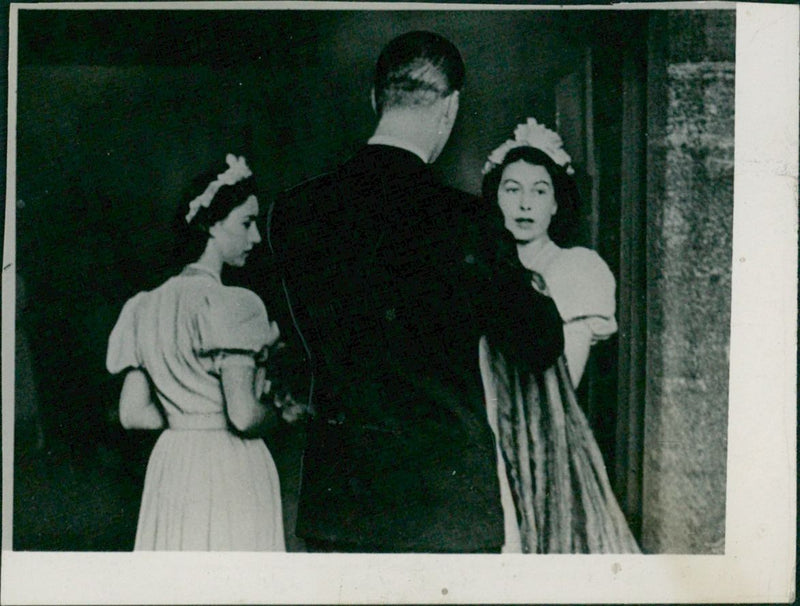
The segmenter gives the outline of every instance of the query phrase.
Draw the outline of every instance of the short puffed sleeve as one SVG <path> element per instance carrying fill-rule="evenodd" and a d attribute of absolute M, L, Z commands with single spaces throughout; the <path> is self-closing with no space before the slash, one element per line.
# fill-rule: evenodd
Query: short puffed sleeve
<path fill-rule="evenodd" d="M 254 358 L 268 343 L 270 333 L 268 316 L 264 304 L 254 292 L 242 288 L 226 287 L 220 290 L 208 293 L 205 297 L 197 316 L 197 355 L 212 359 L 214 368 L 218 373 L 222 365 L 229 363 L 255 365 Z"/>
<path fill-rule="evenodd" d="M 137 368 L 141 366 L 141 362 L 138 357 L 136 336 L 137 330 L 137 315 L 139 307 L 146 293 L 139 293 L 125 303 L 109 338 L 106 360 L 106 368 L 113 375 L 130 368 Z"/>
<path fill-rule="evenodd" d="M 593 341 L 607 338 L 617 331 L 615 293 L 616 284 L 613 275 L 605 262 L 595 251 L 580 247 L 563 250 L 547 273 L 547 287 L 565 323 L 580 321 L 585 322 L 591 330 Z"/>

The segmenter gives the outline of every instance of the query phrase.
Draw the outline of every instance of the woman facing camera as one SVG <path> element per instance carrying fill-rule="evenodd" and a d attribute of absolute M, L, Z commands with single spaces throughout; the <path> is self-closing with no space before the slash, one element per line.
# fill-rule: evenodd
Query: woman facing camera
<path fill-rule="evenodd" d="M 193 260 L 182 271 L 154 290 L 137 294 L 125 304 L 109 339 L 106 365 L 110 373 L 125 373 L 119 407 L 120 422 L 127 429 L 163 429 L 148 462 L 134 548 L 138 550 L 197 550 L 284 551 L 284 541 L 279 480 L 274 462 L 258 431 L 274 412 L 260 400 L 268 385 L 262 364 L 280 335 L 277 325 L 269 320 L 263 303 L 252 291 L 223 285 L 219 276 L 224 265 L 243 267 L 252 248 L 262 240 L 255 222 L 259 212 L 255 180 L 243 157 L 227 155 L 227 168 L 210 172 L 196 179 L 180 209 L 180 224 L 185 237 L 183 252 Z"/>
<path fill-rule="evenodd" d="M 574 390 L 580 383 L 592 345 L 616 333 L 614 279 L 605 262 L 594 251 L 581 247 L 563 248 L 554 243 L 568 228 L 579 198 L 569 158 L 558 135 L 531 119 L 516 128 L 515 137 L 492 152 L 484 168 L 483 195 L 487 202 L 502 213 L 505 227 L 515 237 L 519 259 L 531 273 L 531 287 L 552 298 L 564 323 L 565 351 L 558 363 L 543 373 L 530 373 L 521 365 L 495 351 L 487 339 L 481 341 L 481 361 L 489 419 L 498 438 L 498 469 L 502 490 L 506 532 L 505 552 L 548 553 L 604 553 L 638 552 L 638 548 L 611 489 L 603 459 L 587 421 L 576 400 Z"/>

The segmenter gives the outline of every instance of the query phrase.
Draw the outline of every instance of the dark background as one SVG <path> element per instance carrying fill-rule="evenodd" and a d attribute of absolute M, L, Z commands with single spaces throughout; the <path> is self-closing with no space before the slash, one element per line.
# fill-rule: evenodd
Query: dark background
<path fill-rule="evenodd" d="M 614 85 L 620 48 L 630 37 L 642 36 L 641 15 L 634 12 L 534 11 L 201 11 L 21 10 L 19 20 L 16 162 L 17 270 L 21 286 L 17 301 L 18 357 L 14 549 L 128 550 L 132 545 L 144 466 L 155 436 L 142 432 L 123 432 L 114 415 L 121 381 L 106 374 L 104 360 L 107 337 L 125 300 L 140 290 L 151 288 L 176 271 L 170 255 L 171 237 L 168 226 L 182 190 L 191 178 L 231 152 L 245 155 L 260 183 L 262 208 L 281 190 L 340 163 L 370 135 L 375 122 L 369 100 L 373 64 L 382 45 L 394 36 L 412 29 L 432 29 L 451 39 L 462 52 L 468 69 L 460 114 L 450 142 L 435 167 L 445 182 L 478 193 L 484 157 L 530 115 L 552 127 L 556 121 L 556 82 L 580 68 L 586 44 L 603 44 L 593 69 L 607 74 L 596 101 L 599 140 L 611 161 L 619 151 L 619 92 Z M 301 429 L 270 436 L 268 442 L 281 472 L 290 549 L 303 549 L 292 536 Z M 616 274 L 616 243 L 612 237 L 601 252 Z M 608 444 L 613 438 L 613 428 L 598 428 L 600 442 Z M 615 349 L 600 354 L 613 369 Z M 586 229 L 581 244 L 592 244 Z"/>

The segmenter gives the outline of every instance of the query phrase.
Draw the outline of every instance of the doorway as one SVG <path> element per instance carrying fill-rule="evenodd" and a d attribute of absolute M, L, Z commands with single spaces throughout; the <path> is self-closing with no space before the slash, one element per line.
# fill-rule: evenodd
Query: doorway
<path fill-rule="evenodd" d="M 582 42 L 581 63 L 568 72 L 555 75 L 553 87 L 556 128 L 572 156 L 582 200 L 580 219 L 572 244 L 592 248 L 606 261 L 617 282 L 617 318 L 619 329 L 614 337 L 594 345 L 578 395 L 604 457 L 614 491 L 637 539 L 641 539 L 643 423 L 646 355 L 646 282 L 645 261 L 646 196 L 644 167 L 646 158 L 647 14 L 632 12 L 611 20 L 598 19 L 586 32 Z"/>

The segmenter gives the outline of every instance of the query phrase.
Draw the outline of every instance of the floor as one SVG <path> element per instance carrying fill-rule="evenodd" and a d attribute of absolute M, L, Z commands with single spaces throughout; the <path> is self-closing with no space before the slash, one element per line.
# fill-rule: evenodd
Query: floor
<path fill-rule="evenodd" d="M 125 432 L 121 430 L 98 438 L 94 436 L 82 443 L 45 436 L 44 443 L 36 439 L 29 439 L 22 431 L 15 449 L 14 486 L 13 549 L 21 551 L 130 551 L 133 546 L 140 499 L 147 459 L 156 437 L 153 432 Z M 300 429 L 286 429 L 268 444 L 275 460 L 281 478 L 287 551 L 304 551 L 303 541 L 293 535 L 299 479 L 300 457 L 304 435 Z"/>

